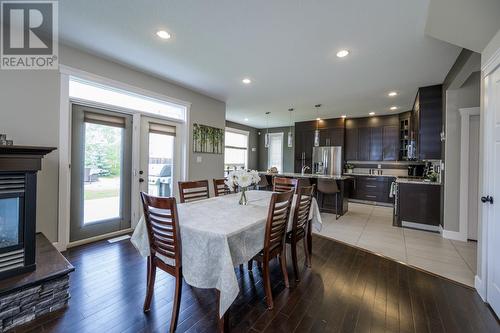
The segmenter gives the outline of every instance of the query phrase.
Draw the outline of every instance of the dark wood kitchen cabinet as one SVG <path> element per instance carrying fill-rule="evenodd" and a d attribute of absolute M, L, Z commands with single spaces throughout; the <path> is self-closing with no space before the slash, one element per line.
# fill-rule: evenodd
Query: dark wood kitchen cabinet
<path fill-rule="evenodd" d="M 306 165 L 312 168 L 312 155 L 314 144 L 314 133 L 317 127 L 320 132 L 320 146 L 340 146 L 344 149 L 344 138 L 345 134 L 344 119 L 340 118 L 335 118 L 333 119 L 325 119 L 318 122 L 314 121 L 296 122 L 295 125 L 295 139 L 294 156 L 295 154 L 294 168 L 295 172 L 301 172 L 302 164 Z M 307 172 L 310 173 L 309 169 Z"/>
<path fill-rule="evenodd" d="M 440 207 L 441 185 L 437 184 L 402 183 L 401 183 L 398 183 L 398 200 L 396 209 L 397 215 L 397 225 L 401 226 L 403 221 L 434 226 L 439 226 L 441 213 L 440 212 Z"/>
<path fill-rule="evenodd" d="M 443 122 L 442 117 L 442 85 L 435 85 L 426 87 L 419 88 L 414 105 L 413 111 L 414 125 L 413 129 L 416 134 L 417 144 L 417 150 L 418 158 L 422 160 L 437 159 L 441 159 L 441 134 Z"/>
<path fill-rule="evenodd" d="M 359 118 L 348 119 L 346 122 L 345 148 L 346 146 L 345 158 L 349 161 L 396 161 L 399 157 L 399 119 L 398 115 L 392 115 L 388 116 Z"/>
<path fill-rule="evenodd" d="M 348 161 L 352 161 L 359 160 L 358 155 L 358 128 L 346 128 L 345 137 L 345 159 Z"/>
<path fill-rule="evenodd" d="M 371 175 L 361 176 L 355 175 L 357 176 L 353 176 L 354 180 L 354 185 L 352 189 L 350 194 L 350 198 L 359 200 L 375 202 L 390 203 L 394 203 L 394 198 L 391 198 L 389 195 L 391 184 L 395 179 L 394 177 L 378 176 Z"/>
<path fill-rule="evenodd" d="M 393 161 L 398 160 L 399 154 L 400 145 L 399 138 L 399 128 L 396 126 L 384 126 L 383 129 L 383 135 L 382 133 L 383 138 L 382 140 L 383 144 L 382 159 L 385 161 Z"/>

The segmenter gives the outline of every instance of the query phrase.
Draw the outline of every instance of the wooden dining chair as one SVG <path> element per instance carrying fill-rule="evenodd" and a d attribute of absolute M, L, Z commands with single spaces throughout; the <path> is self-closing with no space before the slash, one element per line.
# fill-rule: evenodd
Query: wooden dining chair
<path fill-rule="evenodd" d="M 141 191 L 141 196 L 150 247 L 150 253 L 147 264 L 147 288 L 143 311 L 149 312 L 154 289 L 156 273 L 156 269 L 159 268 L 175 277 L 175 288 L 172 313 L 170 327 L 170 332 L 174 332 L 177 326 L 182 288 L 181 237 L 180 239 L 179 225 L 176 201 L 175 197 L 153 197 Z"/>
<path fill-rule="evenodd" d="M 291 247 L 292 261 L 296 281 L 300 281 L 297 257 L 297 243 L 303 239 L 303 243 L 305 255 L 305 263 L 307 267 L 311 267 L 311 261 L 308 243 L 309 222 L 309 217 L 314 191 L 314 185 L 312 186 L 302 187 L 298 188 L 296 197 L 292 223 L 292 230 L 286 233 L 286 243 L 290 243 Z"/>
<path fill-rule="evenodd" d="M 180 202 L 183 203 L 189 202 L 196 201 L 209 198 L 209 185 L 208 180 L 200 180 L 198 181 L 179 181 L 178 184 L 179 188 Z"/>
<path fill-rule="evenodd" d="M 286 259 L 284 238 L 286 232 L 294 191 L 290 190 L 291 191 L 279 193 L 273 193 L 271 198 L 266 225 L 265 233 L 264 246 L 263 250 L 261 251 L 248 262 L 248 269 L 252 271 L 253 259 L 262 265 L 263 276 L 266 298 L 268 309 L 273 309 L 273 301 L 270 278 L 269 263 L 273 258 L 278 258 L 279 260 L 286 288 L 289 288 L 289 283 L 286 265 Z"/>
<path fill-rule="evenodd" d="M 225 183 L 225 180 L 227 180 L 223 178 L 221 179 L 213 179 L 213 183 L 215 196 L 222 196 L 230 193 L 230 191 L 228 187 Z"/>
<path fill-rule="evenodd" d="M 274 177 L 273 180 L 273 191 L 276 192 L 286 192 L 291 190 L 295 191 L 297 187 L 298 181 L 297 179 L 293 178 L 278 177 Z"/>

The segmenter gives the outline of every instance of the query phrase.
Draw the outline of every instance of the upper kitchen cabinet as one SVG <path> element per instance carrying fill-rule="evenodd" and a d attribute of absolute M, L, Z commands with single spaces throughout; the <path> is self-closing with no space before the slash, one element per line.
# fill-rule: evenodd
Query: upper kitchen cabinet
<path fill-rule="evenodd" d="M 393 161 L 398 160 L 399 152 L 399 136 L 398 132 L 399 126 L 399 119 L 397 115 L 390 116 L 355 118 L 346 120 L 346 126 L 345 159 L 349 161 L 359 160 L 360 161 Z"/>
<path fill-rule="evenodd" d="M 441 159 L 441 144 L 442 118 L 442 103 L 443 99 L 442 92 L 442 85 L 436 85 L 419 88 L 414 105 L 413 111 L 414 125 L 414 130 L 417 140 L 417 152 L 419 160 Z"/>
<path fill-rule="evenodd" d="M 295 122 L 295 158 L 294 169 L 296 172 L 300 172 L 303 164 L 311 167 L 312 157 L 312 152 L 314 144 L 314 132 L 317 127 L 320 131 L 320 146 L 341 146 L 344 150 L 344 138 L 345 134 L 344 123 L 344 119 L 340 118 L 333 119 L 326 119 L 318 121 Z"/>

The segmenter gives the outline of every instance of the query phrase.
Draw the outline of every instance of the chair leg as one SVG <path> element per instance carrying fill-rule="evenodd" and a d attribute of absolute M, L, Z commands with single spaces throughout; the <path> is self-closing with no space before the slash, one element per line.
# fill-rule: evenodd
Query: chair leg
<path fill-rule="evenodd" d="M 292 239 L 291 243 L 291 247 L 292 261 L 295 278 L 296 281 L 299 281 L 300 279 L 298 266 L 297 259 L 297 255 L 296 242 Z"/>
<path fill-rule="evenodd" d="M 266 298 L 266 302 L 269 310 L 273 309 L 273 301 L 271 285 L 270 279 L 269 268 L 269 262 L 265 262 L 263 266 L 263 279 L 265 290 Z"/>
<path fill-rule="evenodd" d="M 336 219 L 337 221 L 340 215 L 338 213 L 338 192 L 336 192 L 335 195 L 335 211 Z"/>
<path fill-rule="evenodd" d="M 280 255 L 279 254 L 279 259 L 282 272 L 283 275 L 286 288 L 290 288 L 289 281 L 287 268 L 286 261 L 286 257 L 285 248 L 283 248 L 283 249 Z"/>
<path fill-rule="evenodd" d="M 176 276 L 175 289 L 172 314 L 170 328 L 170 333 L 172 333 L 176 330 L 179 313 L 180 303 L 182 291 L 182 275 L 179 270 Z"/>
<path fill-rule="evenodd" d="M 152 256 L 151 255 L 148 257 L 147 266 L 147 284 L 146 295 L 144 304 L 143 309 L 144 312 L 148 312 L 150 309 L 151 302 L 153 294 L 155 281 L 156 271 L 156 266 L 154 265 Z"/>
<path fill-rule="evenodd" d="M 311 256 L 309 252 L 309 247 L 307 234 L 303 239 L 304 245 L 305 259 L 306 267 L 311 268 Z"/>
<path fill-rule="evenodd" d="M 247 264 L 247 267 L 249 271 L 252 271 L 253 267 L 253 261 L 254 260 L 250 259 Z"/>

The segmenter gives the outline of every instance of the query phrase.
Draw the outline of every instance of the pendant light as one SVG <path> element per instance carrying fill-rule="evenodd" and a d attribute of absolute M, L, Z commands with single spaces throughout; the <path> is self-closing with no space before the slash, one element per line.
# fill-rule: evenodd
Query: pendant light
<path fill-rule="evenodd" d="M 291 148 L 293 147 L 293 141 L 292 124 L 292 119 L 293 115 L 292 114 L 294 110 L 293 108 L 289 108 L 288 110 L 290 113 L 290 126 L 288 134 L 288 147 Z"/>
<path fill-rule="evenodd" d="M 314 146 L 317 147 L 319 146 L 320 141 L 319 122 L 320 121 L 319 114 L 319 109 L 321 106 L 321 104 L 316 104 L 315 107 L 317 112 L 316 127 L 314 134 Z"/>
<path fill-rule="evenodd" d="M 264 141 L 265 139 L 265 148 L 269 148 L 269 118 L 270 112 L 266 112 L 266 131 Z"/>

